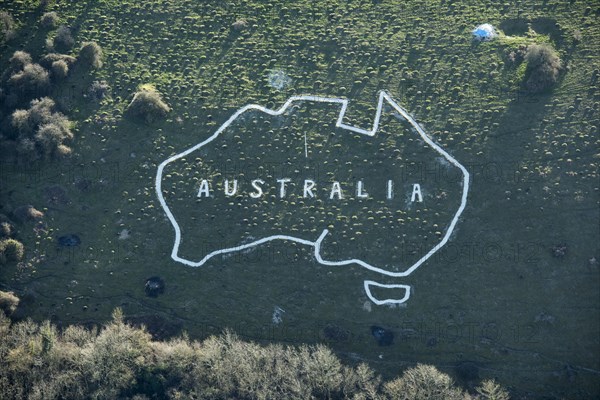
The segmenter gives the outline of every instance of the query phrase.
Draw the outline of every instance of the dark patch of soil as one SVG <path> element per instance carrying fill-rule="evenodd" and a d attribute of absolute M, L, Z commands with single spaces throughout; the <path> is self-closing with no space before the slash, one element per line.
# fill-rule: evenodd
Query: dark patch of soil
<path fill-rule="evenodd" d="M 72 247 L 77 246 L 81 244 L 81 240 L 78 235 L 72 234 L 68 234 L 66 235 L 60 236 L 58 239 L 58 244 L 63 247 Z"/>
<path fill-rule="evenodd" d="M 164 292 L 165 287 L 165 283 L 163 279 L 157 276 L 154 276 L 147 279 L 145 283 L 145 292 L 147 296 L 152 297 L 156 297 Z"/>
<path fill-rule="evenodd" d="M 393 332 L 384 328 L 376 326 L 371 326 L 371 333 L 372 335 L 380 346 L 388 346 L 393 344 L 394 336 Z"/>
<path fill-rule="evenodd" d="M 70 203 L 70 199 L 68 197 L 65 189 L 59 185 L 52 185 L 44 188 L 44 196 L 46 200 L 49 205 L 61 206 L 66 205 Z"/>

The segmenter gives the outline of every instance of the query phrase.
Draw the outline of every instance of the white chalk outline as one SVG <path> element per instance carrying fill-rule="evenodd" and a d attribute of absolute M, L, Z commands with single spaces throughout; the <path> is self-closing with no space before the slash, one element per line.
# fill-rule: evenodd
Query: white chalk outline
<path fill-rule="evenodd" d="M 470 178 L 469 171 L 432 140 L 415 120 L 384 91 L 380 91 L 377 108 L 372 128 L 368 130 L 347 125 L 342 122 L 346 112 L 348 104 L 348 99 L 324 97 L 311 95 L 292 96 L 277 110 L 272 110 L 256 104 L 249 104 L 239 109 L 207 139 L 183 152 L 170 157 L 159 165 L 155 182 L 156 193 L 163 208 L 175 231 L 175 240 L 171 255 L 172 260 L 194 267 L 201 266 L 214 256 L 244 250 L 274 240 L 286 240 L 314 247 L 314 255 L 319 263 L 329 266 L 343 266 L 351 264 L 357 264 L 367 269 L 391 277 L 405 277 L 409 275 L 447 243 L 459 218 L 466 206 Z M 425 255 L 405 271 L 399 272 L 392 272 L 369 264 L 359 259 L 351 259 L 336 261 L 328 261 L 323 259 L 320 253 L 321 243 L 329 231 L 325 228 L 316 241 L 308 240 L 286 235 L 274 235 L 266 237 L 238 246 L 216 250 L 206 255 L 202 260 L 195 262 L 179 257 L 178 252 L 181 240 L 181 230 L 175 218 L 167 205 L 162 193 L 162 173 L 167 164 L 184 157 L 214 140 L 236 119 L 247 110 L 258 110 L 273 116 L 280 115 L 294 102 L 301 101 L 309 101 L 331 103 L 338 103 L 342 105 L 335 127 L 370 136 L 374 136 L 378 129 L 384 99 L 405 119 L 414 127 L 424 141 L 451 163 L 463 172 L 463 190 L 460 207 L 454 216 L 442 240 Z M 378 305 L 403 303 L 410 298 L 410 286 L 395 284 L 382 284 L 365 279 L 364 284 L 365 292 L 371 301 Z M 386 288 L 401 288 L 405 290 L 405 296 L 401 299 L 393 299 L 377 300 L 371 293 L 370 286 L 374 286 Z"/>

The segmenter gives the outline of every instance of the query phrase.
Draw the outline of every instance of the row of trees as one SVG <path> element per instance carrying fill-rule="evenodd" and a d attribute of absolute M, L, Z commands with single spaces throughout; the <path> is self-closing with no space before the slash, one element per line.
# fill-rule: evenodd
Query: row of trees
<path fill-rule="evenodd" d="M 485 381 L 477 389 L 477 393 L 469 394 L 454 385 L 450 377 L 431 366 L 421 365 L 408 369 L 398 378 L 385 382 L 364 363 L 353 367 L 344 365 L 327 347 L 321 345 L 293 347 L 274 344 L 264 346 L 243 341 L 230 332 L 198 342 L 190 340 L 186 335 L 167 341 L 154 341 L 146 331 L 125 324 L 121 310 L 114 311 L 113 321 L 100 330 L 71 326 L 61 331 L 48 322 L 37 324 L 30 321 L 13 323 L 0 311 L 0 397 L 4 399 L 115 399 L 119 398 L 142 399 L 410 399 L 456 400 L 483 399 L 508 400 L 508 393 L 493 381 Z"/>

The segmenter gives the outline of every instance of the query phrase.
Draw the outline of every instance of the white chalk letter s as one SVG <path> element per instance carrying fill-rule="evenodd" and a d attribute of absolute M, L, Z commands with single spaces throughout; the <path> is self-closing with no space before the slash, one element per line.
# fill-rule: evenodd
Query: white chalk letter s
<path fill-rule="evenodd" d="M 250 197 L 254 198 L 258 198 L 262 196 L 263 195 L 263 191 L 261 185 L 265 183 L 262 179 L 256 179 L 251 181 L 252 186 L 255 190 L 255 192 L 250 193 Z"/>

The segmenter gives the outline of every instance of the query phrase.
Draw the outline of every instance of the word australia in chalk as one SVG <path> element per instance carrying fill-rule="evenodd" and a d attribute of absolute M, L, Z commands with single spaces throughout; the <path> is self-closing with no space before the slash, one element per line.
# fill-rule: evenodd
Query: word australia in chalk
<path fill-rule="evenodd" d="M 367 188 L 364 180 L 358 180 L 353 184 L 342 183 L 336 180 L 326 183 L 318 183 L 310 178 L 299 182 L 292 182 L 292 178 L 279 178 L 271 182 L 258 178 L 243 182 L 237 179 L 225 179 L 215 184 L 207 179 L 201 179 L 196 196 L 200 198 L 214 198 L 216 192 L 228 197 L 247 195 L 252 198 L 258 199 L 266 195 L 266 191 L 273 190 L 277 193 L 275 197 L 286 198 L 293 191 L 295 195 L 304 198 L 316 198 L 322 196 L 331 200 L 340 199 L 353 196 L 359 199 L 367 199 L 377 195 L 388 200 L 392 200 L 395 194 L 394 181 L 389 178 L 383 187 Z M 421 187 L 419 183 L 413 183 L 409 193 L 411 202 L 423 202 Z"/>
<path fill-rule="evenodd" d="M 307 95 L 291 97 L 278 108 L 272 109 L 250 103 L 240 108 L 209 136 L 202 134 L 197 144 L 166 159 L 158 166 L 155 189 L 162 207 L 173 228 L 174 237 L 171 259 L 194 268 L 209 264 L 216 258 L 225 265 L 231 265 L 229 255 L 236 253 L 245 254 L 272 241 L 281 241 L 303 247 L 322 268 L 358 277 L 368 299 L 377 305 L 405 303 L 411 296 L 411 287 L 403 281 L 449 241 L 466 205 L 470 179 L 468 170 L 436 143 L 410 114 L 385 92 L 379 92 L 372 123 L 367 129 L 345 123 L 345 115 L 350 103 L 348 99 Z M 316 278 L 315 288 L 327 290 Z M 365 275 L 361 277 L 355 267 L 365 269 Z M 288 266 L 290 260 L 276 259 Z M 293 274 L 293 268 L 285 272 L 281 274 Z"/>

